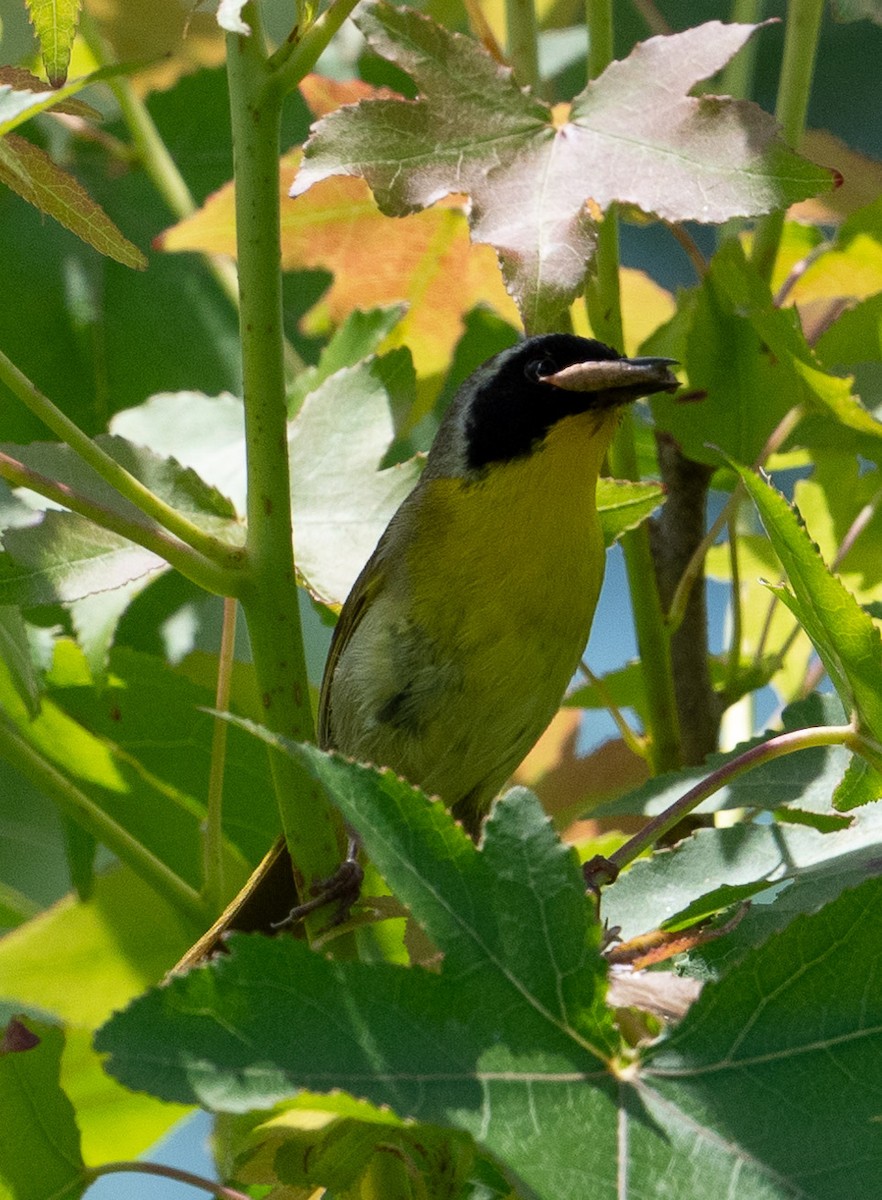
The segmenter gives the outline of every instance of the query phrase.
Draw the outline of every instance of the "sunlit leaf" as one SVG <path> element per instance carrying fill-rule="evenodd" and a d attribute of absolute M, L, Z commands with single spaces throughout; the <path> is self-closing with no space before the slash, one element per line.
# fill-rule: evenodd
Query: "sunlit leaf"
<path fill-rule="evenodd" d="M 59 1200 L 78 1200 L 86 1188 L 85 1167 L 81 1156 L 80 1137 L 72 1105 L 60 1086 L 59 1068 L 64 1039 L 62 1030 L 44 1022 L 24 1021 L 15 1018 L 0 1037 L 0 1104 L 4 1119 L 0 1127 L 0 1185 L 7 1184 L 14 1200 L 45 1200 L 50 1196 Z"/>
<path fill-rule="evenodd" d="M 305 159 L 294 186 L 297 194 L 333 174 L 359 175 L 368 180 L 382 211 L 398 217 L 433 204 L 446 194 L 464 192 L 472 196 L 472 237 L 497 248 L 507 283 L 517 298 L 529 332 L 551 328 L 581 286 L 595 240 L 585 207 L 589 199 L 603 210 L 614 200 L 626 201 L 669 220 L 717 221 L 769 211 L 829 186 L 829 174 L 799 158 L 779 141 L 774 121 L 753 105 L 713 97 L 689 98 L 688 89 L 723 67 L 757 27 L 714 23 L 639 45 L 627 60 L 615 63 L 574 100 L 569 121 L 556 129 L 549 108 L 525 92 L 477 45 L 406 10 L 377 4 L 361 9 L 358 21 L 372 48 L 412 75 L 422 94 L 416 102 L 374 101 L 339 110 L 320 121 L 306 147 Z"/>
<path fill-rule="evenodd" d="M 879 674 L 882 667 L 882 638 L 878 629 L 837 577 L 828 570 L 807 533 L 799 515 L 780 494 L 753 472 L 740 468 L 741 478 L 756 506 L 793 590 L 779 588 L 774 591 L 795 613 L 813 642 L 847 711 L 855 713 L 861 726 L 876 740 L 882 740 L 882 695 L 879 688 Z"/>
<path fill-rule="evenodd" d="M 842 225 L 830 249 L 814 257 L 794 285 L 790 295 L 794 301 L 803 303 L 821 299 L 827 300 L 839 297 L 850 297 L 861 299 L 882 291 L 882 199 L 876 199 L 873 203 L 850 215 Z"/>
<path fill-rule="evenodd" d="M 794 205 L 790 211 L 794 219 L 824 225 L 837 224 L 850 214 L 855 212 L 877 199 L 882 188 L 882 165 L 877 158 L 859 152 L 831 133 L 821 130 L 808 130 L 801 141 L 799 149 L 807 158 L 837 171 L 837 187 L 832 191 Z"/>
<path fill-rule="evenodd" d="M 675 1178 L 677 1200 L 699 1200 L 712 1191 L 772 1200 L 801 1190 L 814 1200 L 850 1200 L 857 1188 L 873 1187 L 882 1158 L 871 1120 L 876 1096 L 865 1092 L 858 1156 L 844 1178 L 835 1155 L 855 1116 L 835 1092 L 843 1061 L 851 1077 L 882 1051 L 873 946 L 882 897 L 878 879 L 843 895 L 815 918 L 803 917 L 719 985 L 707 987 L 675 1034 L 619 1058 L 609 1015 L 598 1002 L 599 958 L 575 860 L 553 837 L 534 800 L 518 791 L 496 806 L 478 851 L 438 805 L 429 803 L 390 772 L 376 774 L 308 747 L 292 748 L 334 795 L 384 875 L 445 953 L 439 971 L 329 961 L 296 942 L 234 936 L 228 956 L 148 993 L 100 1030 L 97 1041 L 113 1074 L 128 1084 L 229 1112 L 266 1107 L 304 1088 L 320 1092 L 340 1087 L 405 1116 L 470 1132 L 525 1190 L 543 1200 L 582 1194 L 587 1176 L 597 1200 L 620 1198 L 623 1180 Z M 822 1085 L 800 1091 L 799 1116 L 785 1122 L 775 1081 L 781 1071 L 807 1067 Z M 806 1113 L 824 1138 L 805 1146 Z M 258 1005 L 269 977 L 273 979 L 273 1005 Z M 709 1094 L 707 1074 L 723 1076 Z M 835 986 L 835 1021 L 829 1000 Z"/>
<path fill-rule="evenodd" d="M 51 216 L 101 253 L 127 266 L 143 269 L 146 265 L 146 259 L 140 250 L 128 241 L 97 203 L 93 201 L 75 178 L 54 163 L 42 149 L 17 135 L 12 134 L 0 140 L 0 181 L 41 211 Z"/>
<path fill-rule="evenodd" d="M 625 532 L 634 528 L 649 516 L 664 502 L 665 494 L 663 485 L 651 483 L 638 483 L 602 478 L 598 481 L 597 503 L 605 544 L 609 547 Z"/>
<path fill-rule="evenodd" d="M 120 73 L 124 68 L 118 67 L 102 70 L 77 80 L 65 87 L 57 89 L 48 88 L 46 83 L 22 68 L 2 66 L 0 70 L 0 135 L 4 135 L 26 120 L 40 112 L 48 111 L 81 117 L 88 120 L 101 120 L 100 112 L 87 103 L 73 98 L 81 89 L 98 80 Z"/>
<path fill-rule="evenodd" d="M 41 53 L 48 78 L 53 87 L 62 84 L 66 76 L 79 15 L 81 0 L 27 0 L 30 18 L 40 44 Z"/>
<path fill-rule="evenodd" d="M 212 11 L 194 11 L 198 6 L 182 6 L 179 0 L 150 0 L 150 4 L 133 4 L 128 0 L 89 0 L 89 14 L 104 39 L 120 62 L 135 61 L 152 64 L 135 75 L 132 86 L 142 96 L 153 90 L 169 89 L 181 76 L 199 68 L 218 66 L 224 59 L 224 35 Z"/>
<path fill-rule="evenodd" d="M 455 344 L 462 335 L 464 315 L 476 304 L 485 303 L 514 324 L 518 313 L 504 286 L 493 253 L 488 247 L 471 245 L 462 204 L 453 202 L 395 223 L 379 211 L 365 182 L 355 179 L 330 179 L 294 201 L 287 195 L 301 157 L 298 150 L 284 156 L 281 163 L 282 217 L 282 265 L 285 270 L 325 268 L 335 276 L 329 290 L 305 317 L 304 327 L 315 332 L 339 325 L 350 313 L 405 301 L 409 308 L 385 346 L 409 345 L 420 378 L 439 378 L 447 369 Z M 166 251 L 195 250 L 236 255 L 233 185 L 227 185 L 208 199 L 202 209 L 162 234 L 156 244 Z M 457 288 L 450 288 L 450 279 L 457 279 Z"/>

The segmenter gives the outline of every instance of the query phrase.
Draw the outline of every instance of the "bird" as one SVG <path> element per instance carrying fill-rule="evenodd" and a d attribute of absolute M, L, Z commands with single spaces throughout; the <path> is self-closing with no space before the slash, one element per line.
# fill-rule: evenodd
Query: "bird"
<path fill-rule="evenodd" d="M 318 744 L 360 761 L 391 768 L 431 796 L 439 797 L 475 840 L 492 801 L 553 718 L 585 650 L 604 574 L 605 548 L 596 502 L 597 481 L 624 405 L 635 399 L 679 387 L 670 358 L 628 358 L 602 342 L 565 332 L 526 337 L 479 366 L 461 385 L 440 422 L 418 483 L 397 509 L 345 601 L 332 637 L 320 694 Z M 282 837 L 215 928 L 265 929 L 290 909 L 294 877 Z"/>

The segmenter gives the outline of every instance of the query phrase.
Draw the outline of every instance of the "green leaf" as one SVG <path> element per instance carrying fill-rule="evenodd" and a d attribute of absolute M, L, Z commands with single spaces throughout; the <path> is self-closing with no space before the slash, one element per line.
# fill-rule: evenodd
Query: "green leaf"
<path fill-rule="evenodd" d="M 825 372 L 804 336 L 796 310 L 777 307 L 769 290 L 736 240 L 726 242 L 712 261 L 700 288 L 664 329 L 649 339 L 648 350 L 657 354 L 664 343 L 682 361 L 689 379 L 689 391 L 700 395 L 687 404 L 682 397 L 656 396 L 650 401 L 657 424 L 677 438 L 685 453 L 695 460 L 718 465 L 717 448 L 740 463 L 754 463 L 770 434 L 789 410 L 802 402 L 810 413 L 793 435 L 796 443 L 830 447 L 833 440 L 847 434 L 846 449 L 856 438 L 864 451 L 875 457 L 881 453 L 882 425 L 852 393 L 852 380 Z"/>
<path fill-rule="evenodd" d="M 754 472 L 737 467 L 747 490 L 757 507 L 766 530 L 793 589 L 780 588 L 772 589 L 794 612 L 812 640 L 847 711 L 856 713 L 860 729 L 878 741 L 882 740 L 882 692 L 879 685 L 882 662 L 882 640 L 878 629 L 837 577 L 830 573 L 807 534 L 798 513 L 780 494 Z"/>
<path fill-rule="evenodd" d="M 802 810 L 830 814 L 830 798 L 847 767 L 850 755 L 843 746 L 824 747 L 816 746 L 764 763 L 733 779 L 704 801 L 695 811 L 705 813 L 741 808 L 774 811 L 786 805 Z M 709 754 L 701 766 L 660 775 L 624 795 L 592 807 L 592 816 L 604 817 L 637 814 L 654 816 L 663 811 L 709 774 L 781 730 L 768 730 L 765 735 L 738 745 L 729 752 Z M 836 696 L 814 696 L 789 706 L 782 713 L 783 731 L 792 731 L 819 725 L 841 725 L 846 717 Z"/>
<path fill-rule="evenodd" d="M 354 367 L 377 352 L 381 344 L 405 314 L 407 305 L 400 304 L 364 311 L 357 309 L 349 314 L 343 324 L 336 328 L 322 350 L 316 367 L 307 367 L 297 375 L 290 398 L 295 412 L 307 394 L 312 391 L 336 372 L 347 367 Z"/>
<path fill-rule="evenodd" d="M 213 689 L 190 682 L 158 659 L 120 647 L 112 652 L 107 682 L 101 693 L 85 685 L 75 649 L 68 647 L 48 679 L 49 696 L 65 715 L 106 748 L 132 794 L 114 793 L 100 799 L 111 815 L 142 832 L 142 836 L 191 880 L 199 843 L 199 823 L 203 819 L 215 721 L 205 710 L 214 704 Z M 250 867 L 258 862 L 278 832 L 278 817 L 265 753 L 237 728 L 230 730 L 224 784 L 224 832 L 229 842 L 227 891 L 233 895 Z"/>
<path fill-rule="evenodd" d="M 127 650 L 113 653 L 107 683 L 101 692 L 86 684 L 89 677 L 75 645 L 60 642 L 39 717 L 32 721 L 13 687 L 4 664 L 0 663 L 0 702 L 10 723 L 39 759 L 60 771 L 63 780 L 86 792 L 91 803 L 192 887 L 201 885 L 201 833 L 212 751 L 213 718 L 203 710 L 213 703 L 213 693 L 175 676 L 165 664 Z M 269 779 L 267 756 L 236 729 L 230 744 L 225 784 L 224 867 L 227 896 L 232 897 L 278 832 L 278 816 Z M 100 835 L 78 803 L 65 804 L 63 795 L 53 797 L 63 811 L 96 836 Z M 115 851 L 137 870 L 139 859 L 126 857 L 125 846 L 114 846 Z"/>
<path fill-rule="evenodd" d="M 643 669 L 637 660 L 599 678 L 600 686 L 590 683 L 577 687 L 566 695 L 566 706 L 593 709 L 605 709 L 611 703 L 620 708 L 632 707 L 643 720 L 646 715 L 646 700 Z M 766 685 L 780 665 L 777 657 L 768 654 L 758 662 L 753 658 L 745 658 L 733 673 L 728 655 L 709 657 L 710 680 L 715 691 L 724 696 L 727 703 L 732 704 L 743 696 Z"/>
<path fill-rule="evenodd" d="M 27 607 L 60 603 L 68 606 L 80 642 L 95 679 L 103 677 L 108 652 L 119 620 L 133 598 L 169 567 L 165 561 L 151 552 L 73 513 L 48 511 L 39 527 L 7 531 L 3 538 L 7 553 L 0 558 L 0 601 Z"/>
<path fill-rule="evenodd" d="M 50 110 L 91 120 L 101 120 L 101 114 L 88 103 L 70 98 L 79 90 L 95 80 L 95 76 L 88 76 L 63 89 L 47 88 L 46 83 L 23 68 L 8 66 L 0 66 L 0 136 L 3 136 L 37 113 Z M 102 77 L 109 73 L 104 71 Z"/>
<path fill-rule="evenodd" d="M 71 894 L 0 941 L 0 995 L 6 1000 L 27 1008 L 36 1008 L 76 1028 L 93 1030 L 113 1012 L 154 983 L 158 982 L 188 946 L 189 930 L 183 928 L 172 909 L 127 867 L 117 867 L 98 876 L 93 896 L 84 903 Z"/>
<path fill-rule="evenodd" d="M 658 851 L 648 858 L 639 860 L 602 893 L 602 917 L 612 926 L 619 926 L 624 939 L 636 937 L 674 919 L 701 899 L 724 885 L 751 889 L 758 895 L 734 942 L 742 947 L 766 936 L 804 911 L 815 912 L 847 888 L 852 888 L 872 874 L 882 851 L 882 814 L 877 806 L 869 806 L 855 814 L 846 827 L 826 833 L 805 825 L 760 824 L 698 830 L 673 847 Z M 835 781 L 827 780 L 827 812 L 832 811 L 830 801 Z M 799 905 L 794 900 L 796 883 L 802 885 Z"/>
<path fill-rule="evenodd" d="M 516 297 L 530 333 L 553 328 L 582 285 L 594 247 L 594 231 L 584 208 L 589 197 L 602 209 L 620 200 L 671 221 L 719 222 L 733 216 L 765 213 L 830 186 L 830 174 L 798 157 L 779 140 L 774 120 L 751 104 L 713 97 L 689 98 L 688 90 L 720 70 L 748 39 L 757 26 L 711 23 L 672 36 L 653 38 L 637 47 L 627 60 L 614 63 L 574 99 L 569 121 L 555 128 L 549 108 L 525 91 L 474 42 L 449 32 L 409 10 L 376 3 L 361 9 L 357 20 L 371 47 L 411 75 L 421 94 L 416 101 L 377 100 L 339 109 L 319 122 L 308 142 L 293 195 L 334 174 L 360 175 L 368 181 L 383 212 L 399 216 L 430 205 L 449 192 L 466 192 L 472 196 L 472 239 L 496 246 L 508 287 Z"/>
<path fill-rule="evenodd" d="M 128 240 L 73 176 L 56 165 L 42 149 L 17 135 L 11 134 L 0 140 L 0 181 L 41 211 L 55 219 L 101 253 L 129 267 L 145 269 L 148 261 L 139 249 Z"/>
<path fill-rule="evenodd" d="M 103 675 L 107 656 L 119 620 L 133 598 L 169 567 L 163 558 L 75 513 L 49 510 L 39 525 L 9 529 L 2 535 L 6 554 L 0 557 L 0 604 L 16 603 L 25 606 L 63 604 L 70 607 L 72 621 L 96 679 Z M 95 442 L 148 487 L 202 528 L 238 544 L 244 534 L 230 503 L 189 469 L 117 437 L 100 436 Z M 56 443 L 33 443 L 28 446 L 3 445 L 0 449 L 22 463 L 148 531 L 156 526 L 131 503 L 107 484 L 67 446 Z"/>
<path fill-rule="evenodd" d="M 213 398 L 195 390 L 154 395 L 138 406 L 117 413 L 111 421 L 111 432 L 132 444 L 150 448 L 154 455 L 181 463 L 220 494 L 229 497 L 233 513 L 244 515 L 246 508 L 244 414 L 242 400 L 226 392 Z"/>
<path fill-rule="evenodd" d="M 380 470 L 395 435 L 382 360 L 368 360 L 323 377 L 315 390 L 309 392 L 289 426 L 293 520 L 298 573 L 314 596 L 332 604 L 341 604 L 392 515 L 418 479 L 421 464 L 417 459 Z M 231 395 L 210 398 L 198 393 L 154 396 L 141 407 L 117 415 L 112 428 L 188 465 L 229 494 L 241 513 L 245 508 L 245 452 L 242 404 Z M 369 337 L 377 334 L 383 323 L 371 321 Z"/>
<path fill-rule="evenodd" d="M 882 200 L 876 200 L 850 214 L 837 231 L 833 244 L 821 253 L 813 255 L 795 284 L 792 295 L 797 302 L 848 297 L 864 299 L 882 290 Z"/>
<path fill-rule="evenodd" d="M 626 532 L 638 526 L 664 503 L 665 490 L 661 484 L 613 480 L 609 478 L 599 478 L 597 489 L 597 507 L 606 547 L 611 546 Z"/>
<path fill-rule="evenodd" d="M 845 774 L 834 795 L 833 802 L 835 808 L 841 812 L 847 812 L 868 803 L 873 803 L 882 798 L 882 775 L 863 759 L 856 757 L 850 761 Z"/>
<path fill-rule="evenodd" d="M 306 397 L 289 431 L 293 519 L 298 569 L 313 594 L 327 603 L 341 603 L 383 532 L 393 512 L 412 489 L 419 475 L 420 463 L 416 460 L 379 470 L 395 434 L 382 368 L 376 360 L 336 372 Z"/>
<path fill-rule="evenodd" d="M 425 1125 L 403 1124 L 387 1109 L 379 1109 L 339 1093 L 327 1097 L 307 1093 L 266 1113 L 218 1118 L 217 1127 L 222 1143 L 225 1171 L 240 1184 L 277 1185 L 283 1183 L 312 1192 L 316 1187 L 326 1187 L 342 1200 L 376 1194 L 384 1200 L 412 1200 L 414 1179 L 419 1178 L 431 1200 L 462 1200 L 463 1186 L 475 1159 L 472 1138 Z"/>
<path fill-rule="evenodd" d="M 72 602 L 101 593 L 115 591 L 137 582 L 142 587 L 168 565 L 156 555 L 74 513 L 49 510 L 39 525 L 31 528 L 7 530 L 4 536 L 5 554 L 0 575 L 0 602 L 30 606 Z"/>
<path fill-rule="evenodd" d="M 30 716 L 35 717 L 39 710 L 39 686 L 31 655 L 25 624 L 19 608 L 0 602 L 0 656 L 6 663 L 9 668 L 12 681 L 20 698 L 24 703 Z"/>
<path fill-rule="evenodd" d="M 675 1035 L 618 1068 L 614 1035 L 599 1001 L 600 961 L 572 853 L 556 842 L 531 796 L 513 792 L 492 811 L 480 851 L 465 838 L 440 805 L 428 802 L 390 772 L 376 773 L 307 747 L 292 748 L 333 793 L 385 877 L 438 944 L 444 955 L 439 971 L 330 961 L 292 940 L 233 936 L 229 955 L 149 993 L 109 1022 L 96 1038 L 113 1074 L 130 1085 L 231 1112 L 266 1107 L 301 1088 L 322 1092 L 341 1087 L 414 1119 L 446 1124 L 472 1134 L 528 1193 L 542 1200 L 582 1194 L 588 1177 L 595 1200 L 612 1200 L 639 1180 L 653 1180 L 653 1196 L 695 1200 L 720 1192 L 770 1200 L 801 1194 L 812 1200 L 843 1200 L 872 1187 L 882 1161 L 868 1111 L 859 1160 L 846 1175 L 825 1170 L 835 1144 L 846 1145 L 851 1111 L 842 1107 L 833 1076 L 844 1053 L 850 1075 L 866 1079 L 882 1048 L 873 938 L 882 912 L 882 885 L 876 880 L 825 909 L 820 918 L 798 922 L 760 953 L 759 968 L 706 989 L 693 1015 L 719 1011 L 719 1020 L 687 1019 Z M 825 1175 L 817 1187 L 802 1169 L 806 1121 L 821 1122 L 829 1145 L 814 1167 Z M 786 1076 L 792 1063 L 808 1062 L 825 1079 L 824 1086 L 776 1088 L 776 1069 Z M 782 1122 L 781 1095 L 800 1097 L 799 1116 Z M 706 1101 L 708 1073 L 720 1074 L 726 1087 L 714 1090 Z M 858 959 L 850 958 L 854 928 L 860 929 Z M 260 1004 L 271 980 L 273 1004 Z M 756 1097 L 755 1072 L 765 1083 Z M 870 1087 L 863 1105 L 877 1101 Z"/>
<path fill-rule="evenodd" d="M 340 1086 L 410 1117 L 453 1125 L 474 1134 L 541 1193 L 548 1194 L 551 1179 L 574 1179 L 586 1124 L 596 1123 L 606 1153 L 615 1145 L 606 1062 L 618 1042 L 602 998 L 604 967 L 574 853 L 558 842 L 534 798 L 523 792 L 498 805 L 487 825 L 480 853 L 440 805 L 429 802 L 403 781 L 303 747 L 293 749 L 334 793 L 378 868 L 445 952 L 440 974 L 394 966 L 333 963 L 292 942 L 234 936 L 229 957 L 148 994 L 99 1032 L 97 1046 L 111 1053 L 110 1068 L 120 1080 L 172 1097 L 199 1097 L 204 1104 L 230 1112 L 266 1106 L 302 1087 L 320 1091 Z M 242 1002 L 261 978 L 276 980 L 271 1008 Z M 202 1065 L 196 1073 L 186 1065 L 195 1055 Z"/>
<path fill-rule="evenodd" d="M 721 267 L 718 277 L 734 311 L 747 318 L 770 351 L 791 373 L 794 387 L 814 410 L 826 416 L 831 416 L 844 426 L 871 438 L 882 438 L 882 424 L 863 408 L 851 392 L 851 380 L 824 373 L 807 343 L 796 310 L 776 307 L 767 286 L 746 258 L 740 243 L 730 240 L 719 253 Z"/>
<path fill-rule="evenodd" d="M 882 1046 L 882 997 L 874 982 L 878 959 L 878 923 L 882 916 L 882 883 L 876 878 L 843 895 L 815 916 L 800 918 L 717 984 L 710 984 L 673 1034 L 647 1051 L 642 1098 L 646 1125 L 657 1120 L 676 1144 L 700 1143 L 713 1129 L 726 1129 L 718 1154 L 727 1155 L 736 1147 L 740 1163 L 749 1175 L 760 1163 L 767 1173 L 765 1190 L 755 1190 L 741 1177 L 731 1193 L 741 1196 L 800 1196 L 822 1200 L 852 1200 L 856 1196 L 874 1194 L 882 1164 L 882 1141 L 876 1127 L 879 1107 L 876 1081 Z"/>
<path fill-rule="evenodd" d="M 0 1128 L 0 1183 L 6 1182 L 16 1200 L 73 1200 L 83 1195 L 87 1184 L 85 1166 L 81 1158 L 80 1138 L 72 1105 L 59 1084 L 59 1070 L 64 1038 L 61 1030 L 46 1023 L 14 1019 L 8 1026 L 0 1043 L 0 1106 L 4 1115 Z"/>
<path fill-rule="evenodd" d="M 48 78 L 54 87 L 62 83 L 66 76 L 77 25 L 81 0 L 27 0 L 31 21 L 40 44 L 41 53 Z"/>
<path fill-rule="evenodd" d="M 31 919 L 39 910 L 39 906 L 33 901 L 15 888 L 7 884 L 0 882 L 0 928 L 13 928 Z"/>
<path fill-rule="evenodd" d="M 118 867 L 98 876 L 90 901 L 81 903 L 71 894 L 0 940 L 0 999 L 15 1011 L 34 1010 L 53 1015 L 67 1025 L 66 1043 L 61 1070 L 62 1085 L 74 1105 L 82 1136 L 84 1157 L 91 1162 L 137 1157 L 156 1141 L 186 1111 L 125 1090 L 105 1073 L 91 1044 L 92 1032 L 110 1013 L 159 980 L 190 944 L 190 936 L 169 905 L 126 867 Z"/>

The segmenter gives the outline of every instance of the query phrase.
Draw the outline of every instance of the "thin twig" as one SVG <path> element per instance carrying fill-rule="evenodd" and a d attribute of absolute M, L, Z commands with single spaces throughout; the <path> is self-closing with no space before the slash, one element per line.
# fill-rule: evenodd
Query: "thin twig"
<path fill-rule="evenodd" d="M 604 680 L 593 673 L 586 661 L 582 659 L 579 665 L 581 671 L 589 683 L 598 693 L 603 703 L 616 725 L 625 744 L 638 756 L 645 760 L 649 759 L 649 750 L 646 740 L 630 727 L 612 696 Z"/>
<path fill-rule="evenodd" d="M 105 1163 L 98 1167 L 91 1169 L 89 1173 L 92 1180 L 114 1173 L 131 1173 L 148 1174 L 181 1182 L 208 1192 L 219 1200 L 250 1200 L 246 1194 L 238 1190 L 191 1172 L 165 1164 L 134 1160 Z"/>
<path fill-rule="evenodd" d="M 666 226 L 688 257 L 700 281 L 707 274 L 708 262 L 696 242 L 681 223 L 665 222 Z"/>
<path fill-rule="evenodd" d="M 125 516 L 83 495 L 67 485 L 36 471 L 6 453 L 0 452 L 0 476 L 14 487 L 25 487 L 93 522 L 98 526 L 125 538 L 163 559 L 186 577 L 216 594 L 235 594 L 238 589 L 237 572 L 222 567 L 190 546 L 185 544 L 148 519 L 143 522 Z"/>
<path fill-rule="evenodd" d="M 212 745 L 207 797 L 207 806 L 203 848 L 203 895 L 214 911 L 219 911 L 224 893 L 222 816 L 224 780 L 229 723 L 219 717 L 214 717 Z M 217 712 L 226 712 L 229 708 L 232 681 L 237 609 L 237 600 L 227 597 L 224 601 L 224 611 L 215 702 Z"/>
<path fill-rule="evenodd" d="M 743 496 L 743 485 L 739 481 L 687 565 L 675 591 L 668 613 L 668 620 L 672 629 L 676 629 L 681 621 L 691 589 L 701 575 L 703 562 L 709 548 L 713 545 L 720 533 L 736 510 Z M 805 414 L 803 406 L 799 403 L 787 412 L 770 435 L 754 463 L 754 469 L 758 470 L 768 458 L 777 451 Z"/>
<path fill-rule="evenodd" d="M 600 859 L 586 865 L 589 885 L 592 867 L 598 872 L 600 883 L 614 879 L 621 870 L 672 829 L 701 803 L 729 783 L 758 766 L 800 750 L 819 746 L 848 745 L 856 740 L 856 732 L 852 725 L 824 726 L 785 732 L 749 749 L 722 765 L 688 791 L 678 800 L 650 821 L 635 835 L 608 858 Z"/>

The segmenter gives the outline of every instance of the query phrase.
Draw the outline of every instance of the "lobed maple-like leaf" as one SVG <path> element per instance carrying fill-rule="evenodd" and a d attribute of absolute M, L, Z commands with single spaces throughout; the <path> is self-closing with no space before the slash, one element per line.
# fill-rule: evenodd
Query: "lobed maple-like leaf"
<path fill-rule="evenodd" d="M 432 400 L 463 332 L 464 315 L 477 304 L 487 305 L 511 323 L 518 324 L 517 311 L 504 286 L 491 248 L 470 243 L 463 198 L 451 198 L 432 211 L 415 213 L 395 225 L 380 212 L 363 179 L 331 178 L 293 202 L 288 194 L 302 158 L 299 149 L 284 154 L 280 161 L 282 270 L 325 269 L 334 275 L 330 288 L 303 319 L 305 329 L 324 332 L 329 324 L 337 327 L 352 313 L 406 300 L 408 309 L 384 348 L 408 344 L 420 382 L 434 381 L 423 401 Z M 231 182 L 209 197 L 203 207 L 156 238 L 155 247 L 171 252 L 192 250 L 236 255 L 234 192 Z M 343 83 L 309 75 L 300 86 L 310 110 L 318 117 L 362 98 L 388 97 L 393 94 L 353 80 Z"/>
<path fill-rule="evenodd" d="M 406 1117 L 470 1133 L 503 1167 L 518 1193 L 539 1198 L 698 1200 L 717 1194 L 747 1200 L 844 1200 L 873 1193 L 882 1157 L 875 1126 L 882 1009 L 875 981 L 882 888 L 877 878 L 796 919 L 719 983 L 709 985 L 674 1033 L 623 1057 L 603 996 L 604 962 L 596 951 L 599 929 L 586 903 L 575 857 L 554 836 L 534 797 L 519 790 L 495 805 L 478 848 L 471 844 L 440 804 L 430 803 L 389 771 L 379 773 L 250 727 L 271 743 L 297 755 L 317 781 L 332 792 L 384 877 L 444 954 L 438 970 L 328 960 L 295 940 L 233 935 L 227 955 L 142 996 L 100 1030 L 95 1043 L 116 1079 L 158 1095 L 233 1113 L 268 1107 L 303 1090 L 328 1094 L 341 1088 Z M 856 1080 L 854 1104 L 842 1106 L 842 1078 Z"/>
<path fill-rule="evenodd" d="M 830 173 L 802 159 L 781 142 L 774 119 L 751 103 L 711 96 L 689 97 L 689 89 L 718 72 L 759 26 L 711 22 L 675 35 L 650 39 L 589 84 L 574 100 L 568 121 L 556 127 L 551 109 L 516 84 L 509 69 L 499 66 L 478 44 L 406 9 L 375 3 L 361 9 L 357 21 L 372 48 L 410 74 L 421 91 L 417 101 L 377 100 L 338 110 L 317 123 L 292 192 L 295 196 L 332 175 L 357 175 L 367 179 L 383 212 L 397 217 L 431 205 L 447 194 L 465 192 L 473 198 L 470 220 L 473 239 L 496 247 L 507 284 L 531 333 L 553 327 L 581 287 L 594 249 L 594 227 L 588 211 L 622 200 L 670 221 L 716 222 L 768 212 L 830 187 Z"/>

